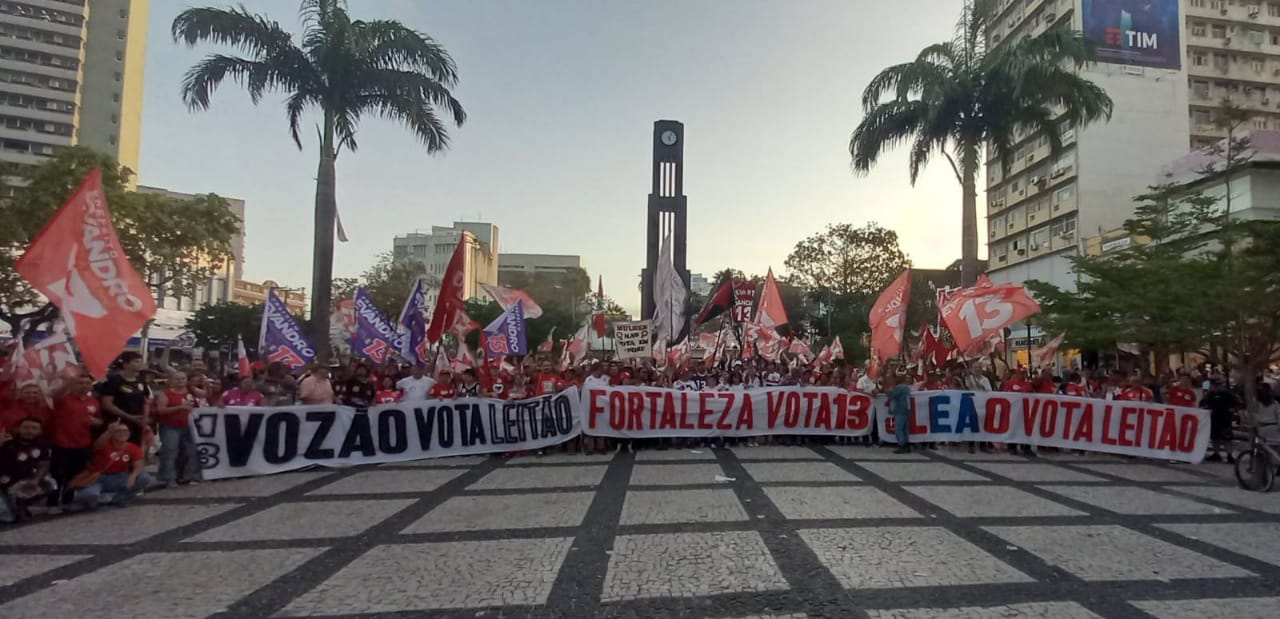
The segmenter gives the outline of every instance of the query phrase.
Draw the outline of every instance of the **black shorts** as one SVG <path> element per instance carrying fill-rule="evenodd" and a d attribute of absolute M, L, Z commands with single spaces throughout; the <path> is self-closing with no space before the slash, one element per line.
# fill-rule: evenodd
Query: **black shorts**
<path fill-rule="evenodd" d="M 1230 441 L 1233 437 L 1233 428 L 1232 430 L 1233 414 L 1229 411 L 1211 411 L 1211 438 L 1215 440 Z"/>

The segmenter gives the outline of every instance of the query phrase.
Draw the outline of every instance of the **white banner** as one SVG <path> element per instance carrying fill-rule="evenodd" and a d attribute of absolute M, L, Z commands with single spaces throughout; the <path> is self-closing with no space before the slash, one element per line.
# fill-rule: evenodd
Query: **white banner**
<path fill-rule="evenodd" d="M 516 401 L 481 398 L 408 402 L 375 406 L 366 412 L 343 406 L 236 407 L 196 409 L 190 420 L 205 479 L 219 479 L 276 473 L 314 465 L 339 466 L 416 460 L 449 456 L 543 449 L 569 440 L 581 434 L 580 397 L 576 387 L 557 394 Z"/>
<path fill-rule="evenodd" d="M 593 387 L 583 391 L 584 433 L 593 436 L 629 438 L 676 437 L 743 437 L 775 434 L 798 435 L 862 436 L 872 431 L 873 403 L 870 396 L 834 388 L 820 387 L 783 387 L 754 389 L 743 391 L 688 391 L 643 387 Z"/>
<path fill-rule="evenodd" d="M 943 442 L 966 441 L 994 442 L 1056 447 L 1197 463 L 1203 459 L 1209 440 L 1209 412 L 1202 409 L 1170 406 L 1156 403 L 1103 400 L 1051 394 L 951 391 L 913 392 L 910 442 Z M 877 399 L 876 413 L 881 441 L 895 443 L 893 419 L 882 396 Z"/>
<path fill-rule="evenodd" d="M 650 356 L 651 324 L 649 320 L 632 322 L 614 323 L 614 340 L 616 345 L 617 357 L 621 359 L 644 358 Z"/>

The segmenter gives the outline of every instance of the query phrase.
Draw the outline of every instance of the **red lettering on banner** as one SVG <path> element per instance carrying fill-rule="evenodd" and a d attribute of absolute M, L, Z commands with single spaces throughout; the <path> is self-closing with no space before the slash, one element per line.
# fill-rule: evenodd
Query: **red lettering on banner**
<path fill-rule="evenodd" d="M 1116 437 L 1112 435 L 1112 405 L 1106 404 L 1103 409 L 1103 421 L 1101 443 L 1109 445 L 1118 445 Z"/>
<path fill-rule="evenodd" d="M 832 413 L 829 393 L 823 393 L 820 398 L 816 418 L 812 427 L 820 427 L 829 430 L 833 429 Z"/>
<path fill-rule="evenodd" d="M 754 429 L 754 420 L 753 399 L 748 395 L 743 398 L 742 404 L 740 408 L 735 430 L 748 429 Z"/>
<path fill-rule="evenodd" d="M 1093 405 L 1089 403 L 1085 403 L 1077 426 L 1071 440 L 1076 441 L 1093 442 Z"/>
<path fill-rule="evenodd" d="M 1147 410 L 1135 407 L 1132 409 L 1135 413 L 1135 429 L 1131 446 L 1142 446 L 1146 419 Z"/>
<path fill-rule="evenodd" d="M 663 394 L 654 390 L 653 392 L 646 392 L 645 395 L 648 400 L 649 420 L 648 429 L 655 429 L 659 427 L 660 404 L 658 400 L 662 399 Z"/>
<path fill-rule="evenodd" d="M 593 390 L 589 392 L 589 404 L 588 427 L 592 428 L 596 428 L 596 417 L 604 411 L 599 402 L 599 397 L 607 394 L 603 392 Z"/>
<path fill-rule="evenodd" d="M 910 407 L 911 411 L 909 419 L 910 421 L 908 431 L 909 435 L 914 434 L 919 435 L 924 434 L 928 434 L 930 430 L 927 424 L 922 424 L 917 422 L 916 413 L 915 399 L 911 397 L 911 403 Z"/>
<path fill-rule="evenodd" d="M 710 418 L 714 411 L 709 406 L 710 400 L 714 398 L 715 394 L 711 392 L 699 392 L 699 402 L 698 429 L 708 430 L 713 428 Z"/>
<path fill-rule="evenodd" d="M 795 428 L 799 422 L 801 411 L 801 397 L 798 392 L 792 391 L 785 394 L 785 400 L 784 425 L 789 428 Z"/>
<path fill-rule="evenodd" d="M 1157 409 L 1150 409 L 1143 411 L 1145 416 L 1150 421 L 1144 423 L 1144 427 L 1148 428 L 1146 440 L 1144 446 L 1150 449 L 1154 449 L 1155 447 L 1158 430 L 1164 411 Z"/>
<path fill-rule="evenodd" d="M 1076 409 L 1080 408 L 1081 402 L 1070 400 L 1064 400 L 1058 404 L 1065 415 L 1064 423 L 1062 426 L 1062 433 L 1061 438 L 1064 440 L 1070 440 L 1070 433 L 1074 427 L 1073 423 Z"/>
<path fill-rule="evenodd" d="M 668 392 L 663 396 L 663 407 L 659 429 L 677 429 L 675 409 L 674 393 Z"/>
<path fill-rule="evenodd" d="M 1122 408 L 1120 420 L 1120 432 L 1118 438 L 1120 446 L 1133 447 L 1137 445 L 1135 431 L 1138 427 L 1134 417 L 1141 418 L 1140 412 L 1136 407 L 1126 406 Z"/>
<path fill-rule="evenodd" d="M 680 429 L 687 429 L 691 430 L 696 428 L 695 427 L 689 415 L 689 392 L 680 392 L 681 405 L 678 420 Z"/>
<path fill-rule="evenodd" d="M 716 395 L 721 399 L 725 400 L 724 407 L 718 419 L 715 428 L 721 430 L 731 430 L 732 426 L 727 422 L 730 412 L 733 408 L 737 396 L 732 392 L 720 392 Z"/>
<path fill-rule="evenodd" d="M 871 398 L 865 394 L 857 393 L 848 395 L 848 405 L 842 412 L 842 421 L 844 429 L 860 430 L 867 427 L 870 422 L 870 413 L 872 402 Z"/>
<path fill-rule="evenodd" d="M 984 432 L 991 434 L 1004 434 L 1008 432 L 1010 423 L 1011 402 L 1003 397 L 990 396 L 986 402 L 984 422 Z"/>
<path fill-rule="evenodd" d="M 1058 402 L 1055 400 L 1046 400 L 1041 403 L 1039 430 L 1040 436 L 1048 438 L 1053 436 L 1057 425 L 1058 411 Z"/>
<path fill-rule="evenodd" d="M 1023 429 L 1024 435 L 1030 437 L 1032 432 L 1035 428 L 1037 417 L 1039 413 L 1040 401 L 1037 399 L 1030 399 L 1025 397 L 1021 399 L 1022 405 Z"/>
<path fill-rule="evenodd" d="M 610 392 L 608 397 L 610 410 L 609 415 L 609 422 L 612 428 L 617 429 L 621 429 L 625 423 L 626 410 L 625 403 L 626 397 L 623 392 Z M 590 427 L 594 427 L 594 422 Z"/>
<path fill-rule="evenodd" d="M 805 400 L 804 407 L 804 427 L 814 427 L 814 423 L 813 419 L 815 411 L 815 401 L 821 398 L 825 399 L 826 393 L 805 392 L 803 396 Z M 828 419 L 829 417 L 829 409 L 828 411 Z"/>
<path fill-rule="evenodd" d="M 643 429 L 643 423 L 642 412 L 645 407 L 645 397 L 643 392 L 629 392 L 627 395 L 628 409 L 627 429 L 633 431 L 639 431 Z"/>
<path fill-rule="evenodd" d="M 783 394 L 772 392 L 766 393 L 767 401 L 768 424 L 769 428 L 776 428 L 778 419 L 781 414 L 783 405 Z"/>
<path fill-rule="evenodd" d="M 1179 437 L 1177 446 L 1177 450 L 1186 453 L 1192 453 L 1195 448 L 1195 437 L 1197 436 L 1199 427 L 1199 420 L 1197 416 L 1189 414 L 1184 414 L 1179 421 Z"/>
<path fill-rule="evenodd" d="M 1177 447 L 1178 440 L 1177 431 L 1177 414 L 1171 409 L 1164 412 L 1158 442 L 1155 449 L 1174 451 Z"/>

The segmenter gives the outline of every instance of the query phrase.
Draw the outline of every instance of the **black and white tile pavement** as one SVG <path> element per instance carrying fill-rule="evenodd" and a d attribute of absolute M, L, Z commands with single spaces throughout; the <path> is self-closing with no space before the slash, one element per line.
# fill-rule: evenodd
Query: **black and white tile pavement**
<path fill-rule="evenodd" d="M 138 618 L 227 617 L 622 617 L 960 619 L 1047 617 L 1243 618 L 1280 616 L 1280 495 L 1239 491 L 1223 465 L 1181 466 L 1099 456 L 1059 455 L 1035 459 L 944 450 L 903 456 L 865 447 L 829 446 L 653 451 L 590 457 L 466 458 L 304 472 L 196 486 L 149 494 L 134 507 L 56 518 L 0 530 L 0 618 L 120 614 Z"/>

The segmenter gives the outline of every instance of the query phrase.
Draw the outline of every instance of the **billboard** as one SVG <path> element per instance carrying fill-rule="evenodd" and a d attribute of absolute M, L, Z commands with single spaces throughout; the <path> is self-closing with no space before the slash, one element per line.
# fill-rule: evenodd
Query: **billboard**
<path fill-rule="evenodd" d="M 1180 38 L 1182 27 L 1179 14 L 1179 0 L 1082 0 L 1082 28 L 1084 35 L 1096 45 L 1098 62 L 1170 69 L 1181 69 L 1181 45 Z"/>

